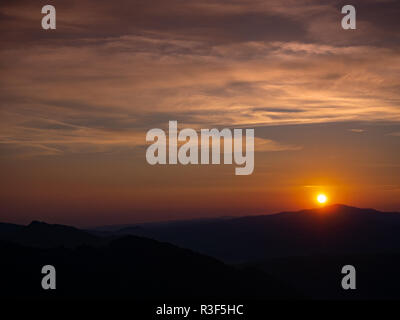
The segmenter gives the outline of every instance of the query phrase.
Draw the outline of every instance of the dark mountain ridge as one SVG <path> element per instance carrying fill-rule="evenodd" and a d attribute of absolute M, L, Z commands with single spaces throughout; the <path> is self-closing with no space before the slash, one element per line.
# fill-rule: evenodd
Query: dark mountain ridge
<path fill-rule="evenodd" d="M 0 251 L 2 255 L 2 262 L 0 266 L 0 298 L 52 299 L 115 299 L 119 298 L 140 300 L 193 299 L 286 299 L 300 297 L 295 291 L 278 280 L 257 269 L 239 269 L 225 264 L 215 259 L 169 244 L 133 236 L 125 236 L 101 246 L 92 246 L 84 245 L 73 248 L 60 247 L 50 248 L 29 247 L 9 242 L 0 242 Z M 40 283 L 42 278 L 41 268 L 49 264 L 54 265 L 57 273 L 57 290 L 42 290 Z"/>
<path fill-rule="evenodd" d="M 393 212 L 382 212 L 372 209 L 363 209 L 342 205 L 332 205 L 321 208 L 267 215 L 253 216 L 211 221 L 181 225 L 174 223 L 159 225 L 140 225 L 140 228 L 125 228 L 113 234 L 134 234 L 172 243 L 180 246 L 189 248 L 231 263 L 240 263 L 262 259 L 315 254 L 342 254 L 365 253 L 400 252 L 400 214 Z"/>
<path fill-rule="evenodd" d="M 0 270 L 2 288 L 0 292 L 1 297 L 52 298 L 84 298 L 183 299 L 211 298 L 224 299 L 286 299 L 304 297 L 316 299 L 341 299 L 398 298 L 399 277 L 396 272 L 400 266 L 400 214 L 379 212 L 373 209 L 362 209 L 341 205 L 335 205 L 322 208 L 269 215 L 145 224 L 112 232 L 98 229 L 95 234 L 77 228 L 34 221 L 27 226 L 0 223 L 0 251 L 2 255 Z M 43 291 L 40 286 L 41 267 L 47 264 L 53 264 L 57 270 L 58 287 L 56 292 Z M 356 291 L 344 291 L 341 287 L 341 267 L 346 264 L 354 264 L 357 269 L 357 277 L 360 281 Z M 237 264 L 229 267 L 226 262 Z"/>
<path fill-rule="evenodd" d="M 29 246 L 35 247 L 48 248 L 61 246 L 70 247 L 87 244 L 88 245 L 97 245 L 105 243 L 105 239 L 96 236 L 73 227 L 56 224 L 49 224 L 37 221 L 32 221 L 29 225 L 24 226 L 2 223 L 0 225 L 0 240 L 3 240 Z"/>

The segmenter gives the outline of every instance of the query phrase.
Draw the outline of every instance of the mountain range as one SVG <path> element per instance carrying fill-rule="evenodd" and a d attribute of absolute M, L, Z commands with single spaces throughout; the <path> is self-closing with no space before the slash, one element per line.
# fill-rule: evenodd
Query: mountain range
<path fill-rule="evenodd" d="M 147 237 L 185 247 L 214 257 L 229 263 L 241 263 L 268 258 L 276 258 L 292 256 L 305 256 L 315 254 L 341 254 L 388 253 L 400 251 L 400 214 L 393 212 L 382 212 L 372 209 L 363 209 L 342 205 L 333 205 L 320 208 L 275 214 L 232 218 L 198 220 L 182 222 L 172 222 L 136 225 L 109 232 L 109 235 L 124 235 L 129 234 Z"/>
<path fill-rule="evenodd" d="M 233 267 L 210 257 L 166 243 L 135 236 L 121 236 L 99 237 L 73 227 L 46 224 L 42 222 L 34 222 L 26 226 L 0 223 L 0 250 L 1 254 L 0 273 L 0 298 L 44 299 L 114 299 L 121 298 L 125 299 L 146 300 L 184 299 L 189 301 L 193 299 L 286 299 L 302 296 L 294 290 L 278 280 L 258 269 Z M 41 288 L 42 267 L 50 264 L 56 268 L 57 280 L 57 289 L 46 291 Z"/>
<path fill-rule="evenodd" d="M 1 297 L 30 298 L 84 298 L 185 299 L 207 298 L 226 299 L 375 299 L 400 298 L 400 277 L 396 274 L 400 267 L 400 214 L 351 207 L 343 205 L 333 205 L 322 208 L 274 214 L 236 218 L 232 217 L 143 224 L 119 227 L 113 226 L 84 230 L 68 226 L 56 225 L 35 221 L 26 226 L 4 223 L 0 223 L 0 246 L 2 261 L 0 265 Z M 341 267 L 347 264 L 355 265 L 357 272 L 357 290 L 347 292 L 341 288 Z M 40 284 L 42 276 L 41 267 L 47 264 L 55 265 L 57 272 L 57 288 L 55 292 L 42 290 Z"/>

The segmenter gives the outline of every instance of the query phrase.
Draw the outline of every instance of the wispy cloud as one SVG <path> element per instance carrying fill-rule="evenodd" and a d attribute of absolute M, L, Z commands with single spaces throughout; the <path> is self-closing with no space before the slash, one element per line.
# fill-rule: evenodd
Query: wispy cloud
<path fill-rule="evenodd" d="M 217 126 L 253 126 L 365 120 L 370 121 L 400 121 L 400 75 L 399 41 L 379 42 L 381 28 L 375 17 L 361 17 L 357 32 L 350 35 L 338 29 L 338 3 L 322 4 L 317 1 L 271 1 L 266 5 L 258 1 L 227 1 L 223 6 L 212 1 L 157 1 L 156 6 L 140 2 L 139 8 L 129 1 L 122 1 L 117 10 L 109 1 L 97 1 L 95 7 L 92 1 L 55 2 L 61 13 L 56 33 L 46 35 L 37 28 L 37 15 L 32 13 L 33 4 L 26 1 L 4 1 L 0 7 L 1 14 L 6 17 L 0 24 L 0 30 L 5 36 L 0 51 L 2 74 L 0 78 L 0 92 L 3 100 L 0 105 L 1 121 L 0 138 L 3 145 L 24 141 L 29 137 L 30 143 L 43 146 L 61 143 L 79 149 L 81 144 L 106 145 L 122 141 L 139 140 L 149 128 L 164 126 L 173 119 L 195 128 Z M 387 12 L 397 9 L 396 2 L 386 2 Z M 368 1 L 368 7 L 375 8 L 378 2 Z M 328 44 L 324 38 L 336 40 Z"/>

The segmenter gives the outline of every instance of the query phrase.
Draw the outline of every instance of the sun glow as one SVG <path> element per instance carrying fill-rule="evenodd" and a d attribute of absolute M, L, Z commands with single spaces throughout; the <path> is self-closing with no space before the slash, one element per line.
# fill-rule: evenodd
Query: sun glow
<path fill-rule="evenodd" d="M 324 194 L 319 194 L 317 197 L 317 199 L 318 203 L 323 204 L 325 204 L 327 201 L 327 196 Z"/>

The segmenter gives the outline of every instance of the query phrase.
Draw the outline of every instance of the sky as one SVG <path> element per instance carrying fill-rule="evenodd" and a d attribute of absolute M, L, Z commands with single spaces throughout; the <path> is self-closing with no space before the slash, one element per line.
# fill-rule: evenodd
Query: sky
<path fill-rule="evenodd" d="M 92 0 L 51 1 L 57 12 L 57 30 L 41 29 L 41 8 L 50 1 L 2 0 L 0 6 L 0 221 L 28 224 L 32 220 L 88 226 L 203 217 L 252 215 L 315 207 L 315 197 L 320 192 L 326 193 L 330 202 L 400 212 L 400 2 L 388 0 L 339 1 L 289 0 L 164 1 Z M 146 132 L 153 128 L 167 129 L 169 120 L 177 120 L 179 128 L 255 128 L 255 171 L 249 176 L 234 176 L 234 165 L 151 166 L 146 161 Z M 356 8 L 357 30 L 341 29 L 341 7 L 350 3 Z"/>

